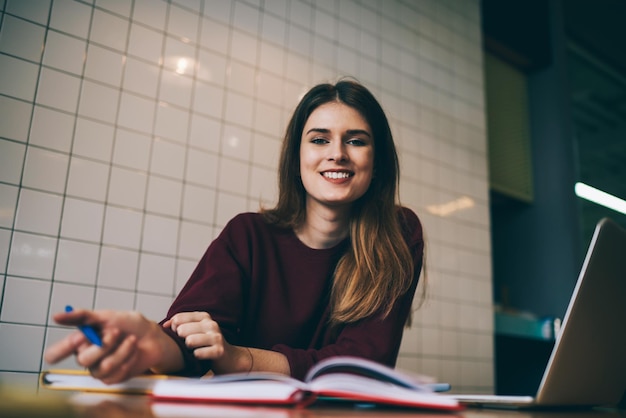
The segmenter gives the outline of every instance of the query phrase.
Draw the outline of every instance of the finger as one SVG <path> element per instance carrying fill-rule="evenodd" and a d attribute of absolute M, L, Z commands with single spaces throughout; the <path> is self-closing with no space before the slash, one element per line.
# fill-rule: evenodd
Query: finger
<path fill-rule="evenodd" d="M 224 352 L 224 348 L 223 345 L 215 345 L 217 346 L 201 347 L 194 350 L 194 355 L 196 358 L 205 360 L 208 359 L 216 359 L 221 358 Z"/>
<path fill-rule="evenodd" d="M 223 345 L 223 337 L 221 333 L 203 333 L 199 334 L 193 334 L 185 338 L 185 343 L 187 347 L 192 348 L 197 348 L 207 346 L 216 346 Z"/>
<path fill-rule="evenodd" d="M 77 309 L 69 312 L 59 312 L 54 314 L 53 317 L 54 321 L 61 325 L 74 326 L 85 323 L 87 311 L 81 309 Z"/>
<path fill-rule="evenodd" d="M 47 348 L 44 354 L 44 360 L 50 364 L 54 364 L 70 356 L 77 352 L 80 346 L 86 342 L 86 339 L 80 331 L 74 331 L 63 339 L 52 345 Z"/>
<path fill-rule="evenodd" d="M 170 328 L 172 323 L 172 321 L 173 320 L 169 319 L 164 322 L 163 321 L 162 327 L 166 328 Z"/>
<path fill-rule="evenodd" d="M 112 353 L 116 351 L 123 340 L 123 334 L 118 328 L 110 327 L 103 331 L 102 336 L 102 347 L 88 343 L 85 347 L 81 347 L 78 351 L 77 356 L 77 361 L 82 367 L 92 368 L 96 367 L 101 361 Z"/>
<path fill-rule="evenodd" d="M 181 312 L 174 315 L 170 319 L 176 322 L 184 322 L 199 321 L 206 318 L 210 319 L 210 315 L 206 312 L 202 311 L 194 311 L 190 312 Z"/>
<path fill-rule="evenodd" d="M 114 351 L 100 361 L 97 367 L 91 369 L 92 375 L 102 380 L 107 384 L 116 383 L 126 379 L 129 375 L 135 360 L 137 351 L 137 338 L 133 335 L 129 335 L 121 341 Z"/>
<path fill-rule="evenodd" d="M 182 324 L 177 327 L 176 332 L 179 336 L 184 338 L 190 335 L 196 334 L 207 333 L 221 333 L 220 329 L 216 321 L 209 320 L 204 320 L 200 322 L 193 322 Z"/>
<path fill-rule="evenodd" d="M 71 326 L 88 325 L 92 325 L 99 329 L 104 327 L 111 317 L 111 311 L 94 311 L 83 309 L 78 309 L 68 312 L 60 312 L 53 315 L 54 321 L 61 325 Z"/>
<path fill-rule="evenodd" d="M 81 343 L 76 350 L 75 353 L 77 355 L 82 352 L 86 349 L 93 343 L 89 342 L 91 341 L 85 340 L 85 342 Z"/>
<path fill-rule="evenodd" d="M 210 315 L 206 312 L 201 312 L 197 311 L 195 312 L 182 312 L 175 315 L 170 319 L 172 322 L 172 330 L 176 331 L 179 326 L 186 323 L 193 322 L 199 322 L 206 319 L 210 320 L 211 319 Z"/>
<path fill-rule="evenodd" d="M 140 357 L 139 350 L 133 349 L 129 356 L 124 363 L 120 365 L 118 369 L 113 372 L 115 373 L 103 380 L 106 384 L 113 384 L 122 382 L 138 374 L 145 372 L 145 369 L 141 370 L 136 370 L 136 366 L 139 362 Z"/>

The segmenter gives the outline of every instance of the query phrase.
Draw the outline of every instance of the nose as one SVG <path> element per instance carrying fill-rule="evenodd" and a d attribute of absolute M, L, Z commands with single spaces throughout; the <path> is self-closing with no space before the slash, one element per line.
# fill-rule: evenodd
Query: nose
<path fill-rule="evenodd" d="M 338 141 L 332 141 L 329 148 L 328 161 L 343 162 L 348 160 L 348 155 L 346 151 L 346 145 L 340 140 Z"/>

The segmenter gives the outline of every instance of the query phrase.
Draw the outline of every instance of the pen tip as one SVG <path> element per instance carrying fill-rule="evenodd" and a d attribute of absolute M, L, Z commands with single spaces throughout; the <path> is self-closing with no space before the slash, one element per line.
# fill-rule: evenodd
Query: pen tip
<path fill-rule="evenodd" d="M 71 305 L 66 305 L 65 310 L 65 312 L 71 312 L 73 309 Z"/>

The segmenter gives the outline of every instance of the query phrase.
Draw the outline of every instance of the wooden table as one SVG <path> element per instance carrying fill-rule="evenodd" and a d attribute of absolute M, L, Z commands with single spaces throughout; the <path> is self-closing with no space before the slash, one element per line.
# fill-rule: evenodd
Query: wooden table
<path fill-rule="evenodd" d="M 304 409 L 290 408 L 209 404 L 170 403 L 154 402 L 147 396 L 135 395 L 116 395 L 93 393 L 78 393 L 43 390 L 36 394 L 0 394 L 0 418 L 17 417 L 42 418 L 46 417 L 81 418 L 158 418 L 212 417 L 229 418 L 321 418 L 359 417 L 368 418 L 397 417 L 444 418 L 448 417 L 471 418 L 626 418 L 626 411 L 587 410 L 549 411 L 512 411 L 477 409 L 470 408 L 455 414 L 399 409 L 339 407 L 335 406 L 311 407 Z"/>

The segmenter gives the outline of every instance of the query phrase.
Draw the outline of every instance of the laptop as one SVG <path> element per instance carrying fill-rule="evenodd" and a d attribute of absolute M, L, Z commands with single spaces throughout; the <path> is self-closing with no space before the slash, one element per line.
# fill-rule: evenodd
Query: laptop
<path fill-rule="evenodd" d="M 522 408 L 615 406 L 619 404 L 626 392 L 626 230 L 608 218 L 604 218 L 597 224 L 558 335 L 538 389 L 535 396 L 478 395 L 448 395 L 469 406 Z"/>

